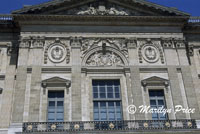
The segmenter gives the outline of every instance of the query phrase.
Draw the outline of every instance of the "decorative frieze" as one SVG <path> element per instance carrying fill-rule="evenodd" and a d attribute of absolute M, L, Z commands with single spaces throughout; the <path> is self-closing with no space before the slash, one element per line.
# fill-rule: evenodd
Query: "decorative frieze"
<path fill-rule="evenodd" d="M 53 63 L 60 63 L 64 61 L 65 59 L 67 64 L 70 62 L 70 51 L 69 47 L 66 43 L 62 43 L 60 39 L 58 38 L 53 42 L 49 42 L 49 44 L 45 47 L 44 56 L 44 64 L 47 64 L 48 59 Z"/>

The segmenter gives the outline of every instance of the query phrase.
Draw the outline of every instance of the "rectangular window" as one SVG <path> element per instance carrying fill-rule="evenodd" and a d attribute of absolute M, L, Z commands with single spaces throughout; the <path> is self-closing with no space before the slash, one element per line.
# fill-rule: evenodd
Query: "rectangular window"
<path fill-rule="evenodd" d="M 94 120 L 97 121 L 118 121 L 122 120 L 121 104 L 120 89 L 120 81 L 118 80 L 93 80 L 92 85 L 93 85 L 93 89 L 94 113 Z"/>
<path fill-rule="evenodd" d="M 166 105 L 165 101 L 164 92 L 163 90 L 149 90 L 150 104 L 151 108 L 156 109 L 162 108 L 166 109 Z M 168 119 L 167 114 L 165 114 L 156 112 L 152 114 L 152 119 L 155 120 L 166 120 Z"/>
<path fill-rule="evenodd" d="M 64 120 L 64 91 L 49 91 L 48 94 L 48 122 L 63 122 Z"/>

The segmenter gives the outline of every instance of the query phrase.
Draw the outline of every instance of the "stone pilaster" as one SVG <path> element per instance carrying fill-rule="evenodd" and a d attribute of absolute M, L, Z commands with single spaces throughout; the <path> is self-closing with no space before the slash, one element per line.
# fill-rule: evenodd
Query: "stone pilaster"
<path fill-rule="evenodd" d="M 195 88 L 193 84 L 194 84 L 193 82 L 192 75 L 190 69 L 190 67 L 188 66 L 184 66 L 182 67 L 181 68 L 182 74 L 184 83 L 185 89 L 186 94 L 189 108 L 195 108 L 195 113 L 192 113 L 191 116 L 192 119 L 200 119 L 200 113 L 199 109 L 196 95 L 195 90 Z"/>
<path fill-rule="evenodd" d="M 131 76 L 131 84 L 132 94 L 133 104 L 138 108 L 140 107 L 138 106 L 144 105 L 143 100 L 142 90 L 141 86 L 140 73 L 139 67 L 135 66 L 130 66 Z M 145 120 L 145 115 L 144 113 L 140 113 L 138 109 L 137 112 L 135 114 L 135 119 L 138 120 Z"/>
<path fill-rule="evenodd" d="M 10 124 L 11 115 L 12 107 L 13 98 L 14 86 L 15 81 L 16 65 L 16 57 L 17 57 L 16 53 L 11 53 L 13 52 L 9 53 L 8 52 L 7 61 L 6 70 L 5 79 L 4 90 L 3 88 L 2 95 L 1 109 L 0 122 L 0 128 L 8 128 Z M 12 48 L 12 43 L 11 46 Z M 3 60 L 2 58 L 1 60 Z"/>
<path fill-rule="evenodd" d="M 20 44 L 18 59 L 18 65 L 16 77 L 16 83 L 14 95 L 12 118 L 12 123 L 22 123 L 23 121 L 24 106 L 25 96 L 26 85 L 27 73 L 27 64 L 29 53 L 30 42 L 28 38 L 27 39 L 23 39 Z"/>
<path fill-rule="evenodd" d="M 179 85 L 178 75 L 177 72 L 177 68 L 174 66 L 169 66 L 168 69 L 168 73 L 170 82 L 172 97 L 173 102 L 174 106 L 179 105 L 184 106 L 183 103 L 183 99 L 181 95 L 181 89 Z M 186 119 L 186 114 L 185 114 L 182 112 L 177 112 L 179 113 L 175 113 L 177 114 L 175 115 L 177 119 Z"/>
<path fill-rule="evenodd" d="M 81 101 L 81 54 L 80 50 L 81 48 L 81 40 L 78 38 L 72 38 L 71 41 L 72 57 L 72 87 L 71 91 L 72 97 L 72 121 L 81 121 L 82 119 L 81 114 L 82 116 Z"/>
<path fill-rule="evenodd" d="M 39 122 L 39 118 L 40 104 L 41 82 L 41 72 L 43 52 L 43 48 L 44 40 L 36 38 L 35 40 L 33 37 L 31 47 L 32 48 L 31 50 L 33 54 L 32 72 L 31 75 L 31 81 L 30 86 L 31 84 L 30 95 L 29 112 L 29 122 Z"/>

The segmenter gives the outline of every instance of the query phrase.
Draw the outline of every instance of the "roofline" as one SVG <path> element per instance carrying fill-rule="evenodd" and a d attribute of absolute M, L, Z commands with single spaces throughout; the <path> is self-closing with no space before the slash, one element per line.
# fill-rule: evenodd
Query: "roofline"
<path fill-rule="evenodd" d="M 180 11 L 177 9 L 172 8 L 164 6 L 151 2 L 144 0 L 130 0 L 128 1 L 138 3 L 143 5 L 144 5 L 144 4 L 149 7 L 157 9 L 161 9 L 162 11 L 166 11 L 170 13 L 176 13 L 177 15 L 186 16 L 190 16 L 190 14 L 185 12 Z M 72 0 L 54 0 L 52 1 L 46 2 L 36 5 L 32 5 L 34 6 L 27 7 L 17 10 L 13 11 L 12 14 L 19 14 L 29 11 L 27 10 L 31 10 L 33 11 L 39 8 L 48 7 L 46 6 L 60 4 L 64 2 L 68 2 L 66 1 L 70 2 Z M 95 0 L 90 0 L 86 1 L 86 0 L 83 2 L 91 2 Z M 114 0 L 109 0 L 112 1 Z"/>

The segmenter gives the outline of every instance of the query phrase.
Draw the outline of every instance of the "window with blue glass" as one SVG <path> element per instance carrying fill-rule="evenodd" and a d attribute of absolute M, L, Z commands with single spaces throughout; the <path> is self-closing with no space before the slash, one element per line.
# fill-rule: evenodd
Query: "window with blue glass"
<path fill-rule="evenodd" d="M 164 92 L 163 90 L 149 90 L 149 91 L 150 102 L 151 108 L 156 109 L 162 108 L 166 109 L 166 105 L 165 101 Z M 168 119 L 167 114 L 160 113 L 156 112 L 155 111 L 152 115 L 152 119 L 155 120 L 166 120 Z"/>
<path fill-rule="evenodd" d="M 93 88 L 93 92 L 94 110 L 94 120 L 97 121 L 118 121 L 122 120 L 121 104 L 120 87 L 120 81 L 118 80 L 93 80 L 92 82 Z"/>
<path fill-rule="evenodd" d="M 63 122 L 64 120 L 64 91 L 49 91 L 48 94 L 48 122 Z"/>

